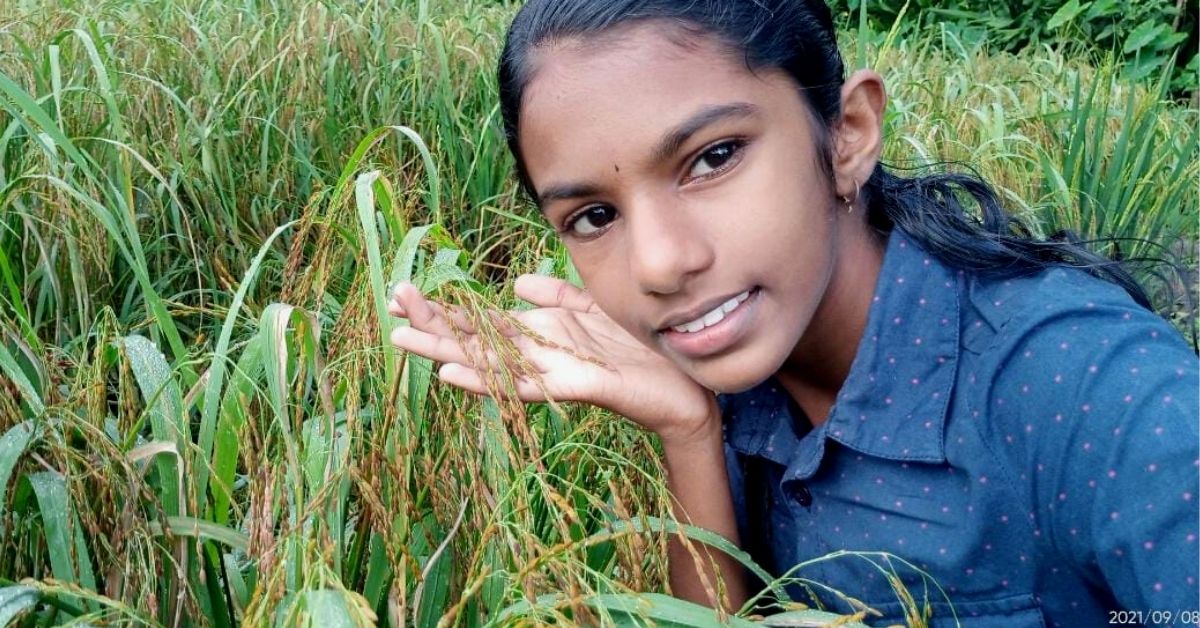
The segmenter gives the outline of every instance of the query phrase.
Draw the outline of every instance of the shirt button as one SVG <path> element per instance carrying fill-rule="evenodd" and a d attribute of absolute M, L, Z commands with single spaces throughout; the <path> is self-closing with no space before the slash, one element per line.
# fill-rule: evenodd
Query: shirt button
<path fill-rule="evenodd" d="M 804 482 L 799 479 L 788 482 L 785 489 L 790 498 L 797 502 L 803 507 L 808 508 L 812 503 L 812 497 L 811 493 Z"/>

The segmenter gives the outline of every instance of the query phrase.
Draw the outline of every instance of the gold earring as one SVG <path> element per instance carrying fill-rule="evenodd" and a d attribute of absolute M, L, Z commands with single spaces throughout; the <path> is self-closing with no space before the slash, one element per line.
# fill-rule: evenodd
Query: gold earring
<path fill-rule="evenodd" d="M 855 193 L 853 199 L 844 195 L 840 198 L 845 205 L 848 214 L 853 212 L 853 205 L 857 201 L 861 191 L 860 186 L 856 178 L 854 179 L 855 187 Z"/>

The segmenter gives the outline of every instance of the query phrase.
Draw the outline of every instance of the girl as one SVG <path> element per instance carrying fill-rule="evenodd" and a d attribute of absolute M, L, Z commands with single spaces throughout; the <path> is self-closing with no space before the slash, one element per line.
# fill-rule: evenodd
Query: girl
<path fill-rule="evenodd" d="M 587 291 L 553 278 L 521 275 L 514 292 L 537 308 L 515 314 L 520 321 L 588 361 L 505 330 L 542 376 L 549 395 L 608 408 L 659 434 L 680 517 L 739 542 L 778 576 L 802 561 L 840 549 L 887 550 L 922 568 L 946 589 L 953 607 L 930 595 L 933 624 L 1092 626 L 1127 617 L 1143 623 L 1197 610 L 1197 359 L 1173 328 L 1146 309 L 1147 297 L 1125 271 L 1073 244 L 1037 241 L 1004 213 L 990 187 L 975 178 L 947 175 L 900 179 L 879 165 L 886 92 L 878 74 L 862 70 L 845 78 L 829 10 L 820 0 L 530 0 L 512 23 L 499 69 L 503 116 L 521 183 L 563 239 Z M 390 338 L 396 346 L 442 362 L 441 380 L 479 394 L 487 392 L 473 364 L 490 368 L 463 314 L 427 300 L 411 284 L 397 286 L 391 312 L 410 320 Z M 864 601 L 893 622 L 904 620 L 889 582 L 869 564 L 851 559 L 826 562 L 801 574 Z M 672 548 L 671 588 L 679 596 L 709 603 L 703 582 L 719 571 L 734 609 L 754 586 L 728 557 L 700 570 L 677 545 Z M 541 388 L 525 381 L 517 389 L 523 401 L 543 401 Z M 469 332 L 460 345 L 450 325 Z"/>

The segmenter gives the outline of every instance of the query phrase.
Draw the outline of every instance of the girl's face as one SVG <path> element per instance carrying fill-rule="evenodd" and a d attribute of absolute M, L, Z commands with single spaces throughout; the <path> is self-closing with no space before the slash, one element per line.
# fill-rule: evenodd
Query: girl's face
<path fill-rule="evenodd" d="M 660 25 L 644 24 L 585 40 L 565 39 L 534 52 L 534 71 L 523 100 L 520 146 L 543 213 L 560 234 L 585 285 L 603 311 L 641 342 L 664 356 L 705 387 L 722 393 L 744 390 L 774 374 L 794 351 L 825 297 L 838 256 L 845 211 L 822 167 L 815 124 L 795 82 L 780 71 L 749 72 L 742 60 L 708 38 L 681 39 Z"/>

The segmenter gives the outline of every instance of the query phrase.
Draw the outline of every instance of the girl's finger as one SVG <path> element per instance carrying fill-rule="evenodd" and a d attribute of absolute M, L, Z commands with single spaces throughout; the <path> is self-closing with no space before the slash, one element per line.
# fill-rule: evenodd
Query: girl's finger
<path fill-rule="evenodd" d="M 451 320 L 461 333 L 470 334 L 475 333 L 474 327 L 462 312 L 450 310 L 444 306 L 427 298 L 411 283 L 401 282 L 394 286 L 392 304 L 388 310 L 408 319 L 413 327 L 428 332 L 447 337 L 453 337 L 454 333 L 451 328 Z"/>
<path fill-rule="evenodd" d="M 430 303 L 412 283 L 403 282 L 396 285 L 393 291 L 393 299 L 404 312 L 412 327 L 419 330 L 443 336 L 452 336 L 451 330 L 439 316 L 439 312 L 432 307 Z"/>
<path fill-rule="evenodd" d="M 520 298 L 535 305 L 542 307 L 557 307 L 582 312 L 598 312 L 598 308 L 590 295 L 585 291 L 563 280 L 542 275 L 526 274 L 519 276 L 514 285 L 514 292 Z"/>
<path fill-rule="evenodd" d="M 451 322 L 461 333 L 468 334 L 475 334 L 476 330 L 475 326 L 466 315 L 462 308 L 455 306 L 447 306 L 435 301 L 428 301 L 430 307 L 434 309 L 443 320 Z"/>
<path fill-rule="evenodd" d="M 391 332 L 390 341 L 396 347 L 428 358 L 436 362 L 468 364 L 472 363 L 490 368 L 498 368 L 500 363 L 498 356 L 492 351 L 482 352 L 474 341 L 464 350 L 455 339 L 426 332 L 410 327 L 398 327 Z"/>
<path fill-rule="evenodd" d="M 458 363 L 447 363 L 438 370 L 438 376 L 441 381 L 475 394 L 490 396 L 490 393 L 476 370 Z M 518 400 L 524 403 L 536 403 L 546 401 L 546 397 L 538 386 L 531 381 L 521 378 L 516 381 L 516 391 Z"/>
<path fill-rule="evenodd" d="M 453 362 L 468 363 L 467 355 L 453 338 L 427 332 L 411 327 L 396 327 L 390 334 L 390 342 L 396 347 L 431 359 L 438 362 Z"/>
<path fill-rule="evenodd" d="M 393 289 L 393 298 L 388 304 L 388 312 L 394 316 L 409 319 L 413 327 L 451 338 L 455 337 L 448 320 L 461 334 L 473 335 L 478 333 L 475 325 L 468 317 L 464 309 L 456 306 L 452 307 L 427 299 L 411 284 L 402 282 Z M 503 335 L 510 337 L 518 336 L 521 332 L 503 316 L 493 310 L 487 310 L 487 315 L 495 329 Z M 416 321 L 409 314 L 410 307 L 404 306 L 406 302 L 420 302 L 420 309 L 426 309 L 433 314 L 433 318 L 423 317 L 421 321 Z M 509 317 L 514 317 L 521 312 L 508 311 Z"/>
<path fill-rule="evenodd" d="M 401 282 L 394 287 L 392 300 L 388 303 L 388 310 L 392 315 L 409 319 L 414 327 L 443 335 L 452 336 L 451 323 L 463 334 L 476 334 L 476 328 L 461 307 L 450 307 L 425 297 L 411 283 Z M 408 313 L 415 305 L 416 315 L 421 317 L 420 322 Z"/>

